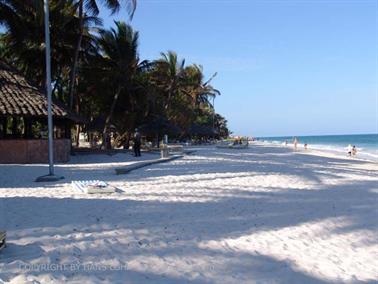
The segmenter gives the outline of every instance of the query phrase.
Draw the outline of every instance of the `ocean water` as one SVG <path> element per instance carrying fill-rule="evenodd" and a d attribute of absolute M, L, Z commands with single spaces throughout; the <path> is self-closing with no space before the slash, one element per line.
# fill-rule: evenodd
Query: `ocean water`
<path fill-rule="evenodd" d="M 308 144 L 308 148 L 311 149 L 321 150 L 333 152 L 338 154 L 347 155 L 347 148 L 349 144 L 357 146 L 357 157 L 374 161 L 378 161 L 378 134 L 360 134 L 358 135 L 335 135 L 313 136 L 296 136 L 298 140 L 298 147 L 302 147 L 306 143 Z M 285 144 L 285 140 L 289 144 L 293 144 L 293 136 L 285 136 L 281 137 L 260 137 L 259 140 L 268 142 L 276 144 Z"/>

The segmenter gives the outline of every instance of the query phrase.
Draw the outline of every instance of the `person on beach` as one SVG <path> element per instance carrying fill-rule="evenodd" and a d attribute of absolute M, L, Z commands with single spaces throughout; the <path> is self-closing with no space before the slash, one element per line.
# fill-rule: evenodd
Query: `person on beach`
<path fill-rule="evenodd" d="M 106 150 L 110 150 L 112 149 L 111 140 L 111 134 L 109 130 L 107 130 L 105 134 L 105 148 Z"/>
<path fill-rule="evenodd" d="M 140 152 L 141 144 L 141 135 L 138 129 L 138 128 L 135 129 L 134 140 L 134 151 L 135 157 L 140 157 L 141 155 L 141 150 Z"/>
<path fill-rule="evenodd" d="M 298 141 L 297 137 L 295 137 L 293 142 L 294 148 L 294 150 L 297 150 L 298 142 Z"/>
<path fill-rule="evenodd" d="M 288 144 L 288 141 L 286 139 L 285 141 L 285 146 L 289 145 Z"/>
<path fill-rule="evenodd" d="M 355 145 L 353 145 L 352 150 L 352 156 L 356 156 L 357 154 L 357 149 Z"/>
<path fill-rule="evenodd" d="M 306 142 L 304 145 L 304 149 L 307 150 L 308 146 L 308 144 Z"/>
<path fill-rule="evenodd" d="M 349 144 L 347 148 L 347 152 L 349 156 L 353 156 L 352 155 L 353 148 L 351 144 Z"/>

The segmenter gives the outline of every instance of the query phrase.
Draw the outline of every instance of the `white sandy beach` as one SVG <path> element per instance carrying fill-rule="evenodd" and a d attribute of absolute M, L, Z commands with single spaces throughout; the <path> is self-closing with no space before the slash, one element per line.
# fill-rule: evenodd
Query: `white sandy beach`
<path fill-rule="evenodd" d="M 329 156 L 319 153 L 294 152 L 289 148 L 255 144 L 245 150 L 222 150 L 211 147 L 199 148 L 195 154 L 168 163 L 154 165 L 123 175 L 115 176 L 113 168 L 136 161 L 129 154 L 78 156 L 73 157 L 70 163 L 56 166 L 56 172 L 65 176 L 64 180 L 49 185 L 32 182 L 36 177 L 47 173 L 46 165 L 0 165 L 0 229 L 7 229 L 8 247 L 0 252 L 0 283 L 255 283 L 377 283 L 378 279 L 378 164 L 345 157 Z M 106 195 L 88 195 L 73 190 L 69 182 L 79 179 L 102 179 L 120 189 L 117 193 Z M 141 158 L 148 159 L 157 155 L 148 154 Z"/>

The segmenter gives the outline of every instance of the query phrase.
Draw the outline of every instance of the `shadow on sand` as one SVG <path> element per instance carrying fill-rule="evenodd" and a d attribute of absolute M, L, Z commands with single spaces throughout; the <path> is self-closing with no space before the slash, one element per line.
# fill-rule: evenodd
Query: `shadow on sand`
<path fill-rule="evenodd" d="M 9 247 L 0 254 L 0 278 L 6 281 L 15 277 L 21 272 L 30 275 L 40 275 L 40 271 L 20 271 L 19 261 L 30 263 L 36 260 L 40 262 L 63 263 L 67 261 L 79 261 L 83 258 L 94 261 L 114 259 L 114 254 L 120 256 L 119 263 L 128 265 L 125 271 L 94 272 L 90 274 L 86 271 L 57 271 L 55 278 L 73 281 L 100 279 L 115 284 L 120 278 L 133 283 L 249 283 L 249 279 L 257 279 L 263 283 L 342 283 L 336 280 L 332 281 L 301 272 L 290 260 L 279 260 L 268 255 L 232 251 L 210 250 L 197 246 L 201 242 L 241 237 L 248 234 L 294 226 L 309 222 L 341 217 L 350 220 L 349 224 L 330 233 L 341 234 L 363 229 L 376 232 L 377 188 L 376 172 L 364 172 L 371 180 L 348 182 L 342 182 L 345 175 L 361 174 L 360 166 L 365 162 L 293 154 L 289 149 L 266 148 L 263 156 L 260 150 L 252 148 L 245 152 L 221 151 L 215 150 L 205 158 L 198 156 L 188 157 L 183 160 L 142 169 L 125 177 L 114 175 L 111 169 L 64 168 L 67 179 L 75 179 L 75 170 L 86 171 L 91 177 L 97 175 L 108 181 L 126 181 L 130 183 L 154 179 L 159 187 L 159 178 L 169 175 L 177 176 L 189 183 L 209 179 L 207 173 L 220 173 L 220 179 L 228 179 L 227 174 L 238 173 L 245 175 L 285 174 L 305 178 L 314 185 L 315 190 L 292 189 L 276 191 L 272 187 L 264 191 L 244 190 L 237 186 L 227 189 L 227 196 L 218 196 L 210 191 L 180 193 L 177 198 L 192 198 L 206 200 L 201 202 L 163 201 L 167 192 L 157 193 L 146 192 L 144 196 L 159 199 L 155 201 L 122 200 L 100 198 L 96 199 L 17 197 L 2 198 L 5 226 L 10 233 Z M 167 274 L 156 259 L 177 260 L 180 270 Z M 189 273 L 206 264 L 206 259 L 216 257 L 219 265 L 206 267 L 206 273 Z M 148 260 L 155 259 L 155 266 L 134 266 L 130 259 Z M 330 179 L 341 180 L 336 185 L 323 183 Z M 193 174 L 202 174 L 194 179 Z M 352 163 L 357 167 L 346 167 Z M 170 197 L 175 200 L 174 191 Z"/>

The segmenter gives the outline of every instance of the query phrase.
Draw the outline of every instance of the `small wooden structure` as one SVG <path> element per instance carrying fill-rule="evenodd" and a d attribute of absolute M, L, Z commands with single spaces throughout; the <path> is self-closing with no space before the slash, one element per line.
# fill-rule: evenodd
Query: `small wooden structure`
<path fill-rule="evenodd" d="M 43 163 L 48 161 L 47 122 L 47 100 L 43 92 L 37 87 L 27 80 L 15 69 L 0 61 L 0 163 Z M 74 117 L 61 105 L 55 102 L 52 106 L 52 110 L 54 123 L 54 160 L 57 162 L 65 162 L 69 160 L 71 147 L 71 127 L 74 122 Z"/>

